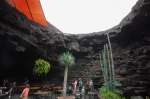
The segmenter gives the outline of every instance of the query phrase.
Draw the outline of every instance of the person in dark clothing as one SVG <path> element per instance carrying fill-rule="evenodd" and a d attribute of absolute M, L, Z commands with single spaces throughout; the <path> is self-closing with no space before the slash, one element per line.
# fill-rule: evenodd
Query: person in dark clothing
<path fill-rule="evenodd" d="M 9 98 L 11 98 L 11 96 L 15 94 L 16 88 L 16 82 L 14 82 L 10 84 L 10 89 L 8 90 Z"/>
<path fill-rule="evenodd" d="M 8 87 L 9 85 L 9 81 L 6 79 L 4 79 L 3 83 L 3 87 Z"/>
<path fill-rule="evenodd" d="M 79 78 L 78 84 L 79 92 L 81 93 L 83 87 L 83 83 L 82 78 Z"/>

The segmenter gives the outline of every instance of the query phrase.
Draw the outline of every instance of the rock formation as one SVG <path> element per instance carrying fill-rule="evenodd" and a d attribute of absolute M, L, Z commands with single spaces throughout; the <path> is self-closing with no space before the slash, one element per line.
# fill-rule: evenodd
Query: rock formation
<path fill-rule="evenodd" d="M 116 26 L 106 31 L 100 32 L 96 32 L 89 34 L 80 34 L 76 35 L 70 34 L 64 34 L 56 28 L 50 24 L 48 27 L 43 27 L 36 24 L 28 20 L 20 13 L 6 4 L 3 0 L 1 0 L 0 3 L 0 65 L 0 75 L 1 79 L 5 77 L 12 77 L 16 76 L 16 78 L 23 77 L 32 77 L 32 69 L 34 65 L 34 61 L 38 58 L 41 57 L 49 60 L 53 67 L 51 71 L 47 77 L 52 81 L 58 81 L 58 79 L 63 79 L 63 67 L 60 66 L 57 59 L 60 54 L 68 50 L 73 53 L 76 59 L 76 66 L 70 68 L 69 77 L 70 81 L 79 77 L 81 77 L 84 79 L 92 78 L 94 80 L 95 86 L 99 86 L 103 81 L 103 79 L 100 71 L 99 60 L 99 52 L 103 49 L 103 45 L 108 42 L 107 41 L 105 34 L 109 33 L 111 40 L 114 59 L 115 65 L 116 79 L 121 80 L 123 92 L 127 95 L 148 95 L 150 91 L 150 82 L 149 78 L 150 72 L 150 33 L 150 0 L 139 0 L 130 13 Z"/>

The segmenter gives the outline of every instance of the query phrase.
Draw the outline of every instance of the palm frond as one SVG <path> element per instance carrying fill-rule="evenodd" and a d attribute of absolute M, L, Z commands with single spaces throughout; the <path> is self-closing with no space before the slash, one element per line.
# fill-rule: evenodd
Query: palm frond
<path fill-rule="evenodd" d="M 60 64 L 64 66 L 71 66 L 75 64 L 75 59 L 73 55 L 69 52 L 67 52 L 63 53 L 61 56 L 60 54 L 59 60 Z"/>

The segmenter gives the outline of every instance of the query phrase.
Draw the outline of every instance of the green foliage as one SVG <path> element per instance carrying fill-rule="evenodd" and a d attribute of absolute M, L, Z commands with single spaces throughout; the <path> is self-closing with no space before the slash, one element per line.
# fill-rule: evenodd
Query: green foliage
<path fill-rule="evenodd" d="M 38 76 L 43 76 L 47 74 L 50 70 L 50 66 L 51 67 L 49 63 L 49 62 L 46 61 L 42 59 L 38 59 L 35 61 L 35 65 L 33 69 L 33 73 Z"/>
<path fill-rule="evenodd" d="M 121 92 L 120 87 L 123 85 L 118 81 L 112 80 L 114 81 L 109 81 L 105 83 L 103 83 L 103 86 L 107 88 L 111 91 L 118 92 L 116 93 L 122 94 L 122 90 Z"/>
<path fill-rule="evenodd" d="M 99 95 L 100 93 L 101 99 L 124 99 L 126 98 L 122 96 L 118 93 L 114 91 L 109 90 L 107 87 L 103 86 L 98 90 L 100 90 L 99 93 L 100 91 Z"/>
<path fill-rule="evenodd" d="M 69 52 L 67 52 L 63 53 L 61 56 L 60 54 L 59 60 L 60 64 L 64 66 L 71 66 L 75 64 L 75 59 L 73 55 Z"/>
<path fill-rule="evenodd" d="M 122 92 L 120 89 L 121 85 L 122 84 L 118 81 L 116 81 L 114 75 L 115 75 L 114 68 L 113 59 L 111 55 L 111 49 L 110 51 L 111 46 L 110 48 L 107 44 L 105 46 L 104 44 L 104 49 L 102 51 L 100 55 L 100 64 L 102 73 L 104 80 L 103 86 L 100 89 L 100 94 L 102 98 L 103 99 L 125 99 L 125 98 L 121 96 Z"/>
<path fill-rule="evenodd" d="M 105 46 L 104 44 L 104 49 L 102 51 L 100 55 L 100 64 L 103 76 L 104 80 L 104 83 L 107 88 L 109 88 L 109 90 L 114 90 L 115 89 L 115 85 L 113 84 L 115 84 L 114 73 L 114 67 L 112 63 L 112 57 L 111 59 L 110 49 L 107 44 Z"/>

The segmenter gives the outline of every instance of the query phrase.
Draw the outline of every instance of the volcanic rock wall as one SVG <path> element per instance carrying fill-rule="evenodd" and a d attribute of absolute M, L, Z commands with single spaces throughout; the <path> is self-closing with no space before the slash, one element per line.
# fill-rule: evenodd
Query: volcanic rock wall
<path fill-rule="evenodd" d="M 59 47 L 63 46 L 63 41 L 62 37 L 63 35 L 61 31 L 60 31 L 52 25 L 50 23 L 48 27 L 44 27 L 37 25 L 37 24 L 30 21 L 23 15 L 10 6 L 3 0 L 1 0 L 0 3 L 0 47 L 0 64 L 1 70 L 0 68 L 1 73 L 0 78 L 12 76 L 22 78 L 21 76 L 32 76 L 32 69 L 34 65 L 34 61 L 38 58 L 46 58 L 47 60 L 49 59 L 48 56 L 49 51 L 53 53 L 51 50 L 57 51 L 54 49 L 56 43 L 58 48 Z M 54 54 L 53 57 L 54 59 Z"/>
<path fill-rule="evenodd" d="M 146 95 L 144 94 L 149 94 L 150 84 L 149 80 L 150 70 L 150 24 L 150 1 L 148 0 L 139 0 L 135 6 L 133 7 L 132 11 L 120 24 L 120 31 L 116 36 L 112 38 L 113 42 L 113 47 L 114 57 L 116 65 L 116 72 L 120 81 L 122 82 L 123 86 L 123 90 L 128 94 L 141 94 Z"/>
<path fill-rule="evenodd" d="M 57 79 L 63 79 L 63 68 L 58 63 L 58 56 L 62 53 L 69 50 L 71 52 L 72 52 L 76 59 L 76 65 L 70 69 L 69 74 L 69 81 L 81 77 L 84 79 L 92 78 L 95 85 L 100 85 L 103 81 L 102 76 L 100 71 L 99 60 L 99 52 L 102 50 L 103 46 L 107 41 L 105 33 L 109 33 L 111 40 L 114 59 L 115 65 L 116 78 L 121 81 L 123 90 L 125 94 L 130 95 L 145 95 L 149 94 L 150 82 L 149 78 L 150 68 L 150 32 L 150 0 L 139 0 L 132 10 L 130 14 L 123 19 L 121 23 L 109 30 L 102 32 L 97 32 L 90 34 L 82 34 L 76 35 L 68 34 L 64 34 L 56 28 L 50 24 L 49 27 L 43 27 L 39 26 L 35 23 L 29 21 L 20 13 L 6 4 L 3 0 L 1 0 L 0 3 L 0 65 L 0 78 L 7 77 L 17 75 L 25 77 L 25 76 L 32 77 L 32 70 L 34 63 L 35 59 L 42 57 L 50 61 L 52 65 L 52 69 L 48 76 L 51 81 L 62 81 Z"/>

